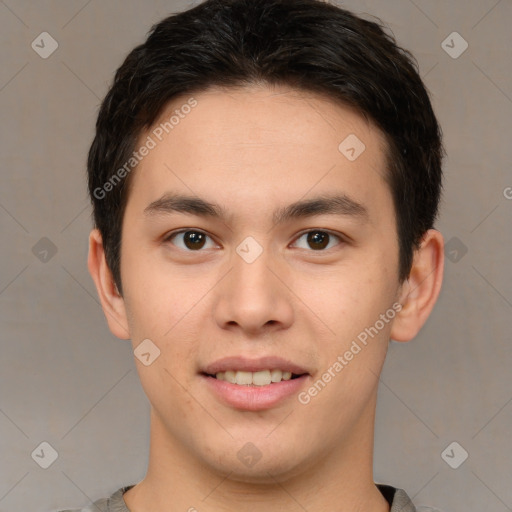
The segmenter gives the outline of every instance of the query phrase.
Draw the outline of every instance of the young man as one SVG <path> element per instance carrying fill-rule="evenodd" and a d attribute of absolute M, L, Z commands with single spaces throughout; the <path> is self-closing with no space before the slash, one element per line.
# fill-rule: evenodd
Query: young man
<path fill-rule="evenodd" d="M 312 0 L 209 0 L 192 9 L 166 19 L 154 27 L 146 42 L 133 50 L 117 72 L 113 86 L 102 104 L 88 161 L 89 185 L 96 225 L 90 236 L 89 266 L 111 331 L 119 338 L 131 339 L 140 380 L 151 404 L 151 434 L 148 472 L 141 482 L 124 487 L 87 510 L 127 512 L 223 511 L 408 512 L 416 510 L 404 490 L 373 481 L 373 435 L 378 381 L 390 339 L 405 342 L 415 337 L 435 305 L 443 277 L 443 238 L 434 228 L 441 187 L 443 149 L 441 132 L 412 57 L 377 25 L 328 3 Z"/>

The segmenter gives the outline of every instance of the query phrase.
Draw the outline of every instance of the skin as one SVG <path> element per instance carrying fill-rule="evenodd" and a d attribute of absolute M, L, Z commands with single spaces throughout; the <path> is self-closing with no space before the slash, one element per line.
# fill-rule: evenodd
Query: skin
<path fill-rule="evenodd" d="M 437 230 L 428 230 L 416 255 L 408 281 L 398 281 L 398 241 L 391 192 L 385 180 L 385 139 L 379 130 L 356 112 L 321 96 L 287 88 L 255 86 L 233 89 L 213 89 L 193 95 L 198 104 L 141 162 L 134 174 L 123 223 L 121 269 L 123 297 L 117 291 L 104 256 L 100 232 L 92 229 L 88 264 L 112 333 L 121 339 L 131 339 L 134 350 L 147 337 L 162 351 L 149 367 L 134 358 L 141 382 L 151 404 L 150 456 L 146 478 L 123 496 L 131 512 L 198 510 L 202 512 L 225 511 L 389 511 L 389 506 L 374 484 L 372 467 L 375 411 L 379 375 L 385 359 L 389 340 L 406 341 L 414 338 L 430 314 L 440 291 L 443 272 L 443 237 Z M 307 368 L 310 373 L 305 390 L 320 378 L 362 331 L 373 325 L 395 302 L 402 305 L 401 311 L 307 404 L 301 404 L 295 395 L 266 410 L 255 412 L 238 410 L 219 402 L 197 373 L 207 364 L 227 355 L 243 355 L 253 358 L 269 354 L 281 356 Z M 318 215 L 273 226 L 272 211 L 301 199 L 335 191 L 347 195 L 368 208 L 367 222 L 352 216 Z M 224 221 L 177 213 L 145 215 L 144 208 L 167 192 L 179 192 L 219 203 L 230 213 Z M 355 161 L 349 161 L 337 148 L 349 134 L 356 134 L 367 148 Z M 264 252 L 250 265 L 235 250 L 248 235 L 256 239 Z M 236 453 L 249 441 L 261 451 L 261 459 L 250 468 L 240 462 Z M 208 234 L 203 247 L 196 250 L 183 233 L 166 240 L 170 232 L 188 228 Z M 326 249 L 317 249 L 302 232 L 316 229 L 331 232 Z M 171 116 L 191 95 L 173 99 L 155 125 Z"/>

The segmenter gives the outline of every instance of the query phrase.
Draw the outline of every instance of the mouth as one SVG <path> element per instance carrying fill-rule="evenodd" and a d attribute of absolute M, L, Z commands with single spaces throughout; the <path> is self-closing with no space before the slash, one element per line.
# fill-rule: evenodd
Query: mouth
<path fill-rule="evenodd" d="M 259 411 L 272 408 L 299 393 L 312 379 L 312 373 L 305 368 L 286 359 L 276 356 L 268 355 L 257 359 L 253 359 L 242 356 L 231 356 L 220 359 L 202 368 L 199 375 L 213 397 L 222 404 L 231 408 L 247 411 Z"/>
<path fill-rule="evenodd" d="M 294 374 L 277 370 L 272 371 L 266 370 L 256 372 L 234 371 L 227 371 L 214 374 L 203 372 L 199 375 L 207 389 L 219 403 L 232 409 L 243 411 L 261 411 L 271 409 L 291 398 L 295 397 L 309 384 L 311 377 L 308 373 L 300 374 Z"/>
<path fill-rule="evenodd" d="M 278 369 L 274 369 L 270 370 L 263 370 L 254 372 L 239 370 L 231 370 L 223 371 L 211 374 L 202 371 L 202 375 L 232 384 L 242 386 L 252 386 L 257 387 L 274 385 L 284 381 L 294 380 L 309 374 L 305 373 L 293 373 L 289 371 L 285 371 Z"/>

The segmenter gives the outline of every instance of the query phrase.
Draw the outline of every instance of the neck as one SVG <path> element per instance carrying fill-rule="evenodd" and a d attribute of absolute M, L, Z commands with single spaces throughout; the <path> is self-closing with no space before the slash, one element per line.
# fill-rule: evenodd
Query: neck
<path fill-rule="evenodd" d="M 275 469 L 263 472 L 256 480 L 230 471 L 221 474 L 214 468 L 209 466 L 169 434 L 168 430 L 152 408 L 151 413 L 151 440 L 148 470 L 145 479 L 123 495 L 130 512 L 168 511 L 213 512 L 259 512 L 263 509 L 267 512 L 276 512 L 284 510 L 314 510 L 320 512 L 389 512 L 389 505 L 375 485 L 373 479 L 373 448 L 375 405 L 375 398 L 346 438 L 335 447 L 329 446 L 325 453 L 317 454 L 310 460 L 304 461 L 299 467 L 284 473 Z"/>

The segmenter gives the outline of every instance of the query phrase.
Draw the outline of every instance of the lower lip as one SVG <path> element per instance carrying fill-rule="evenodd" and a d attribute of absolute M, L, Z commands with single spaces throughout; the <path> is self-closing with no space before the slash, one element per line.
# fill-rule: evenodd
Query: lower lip
<path fill-rule="evenodd" d="M 238 409 L 253 411 L 258 411 L 270 408 L 276 405 L 281 401 L 299 392 L 310 375 L 306 374 L 297 378 L 261 386 L 249 385 L 251 386 L 233 384 L 229 382 L 205 375 L 201 376 L 212 391 L 216 395 L 228 405 Z"/>

